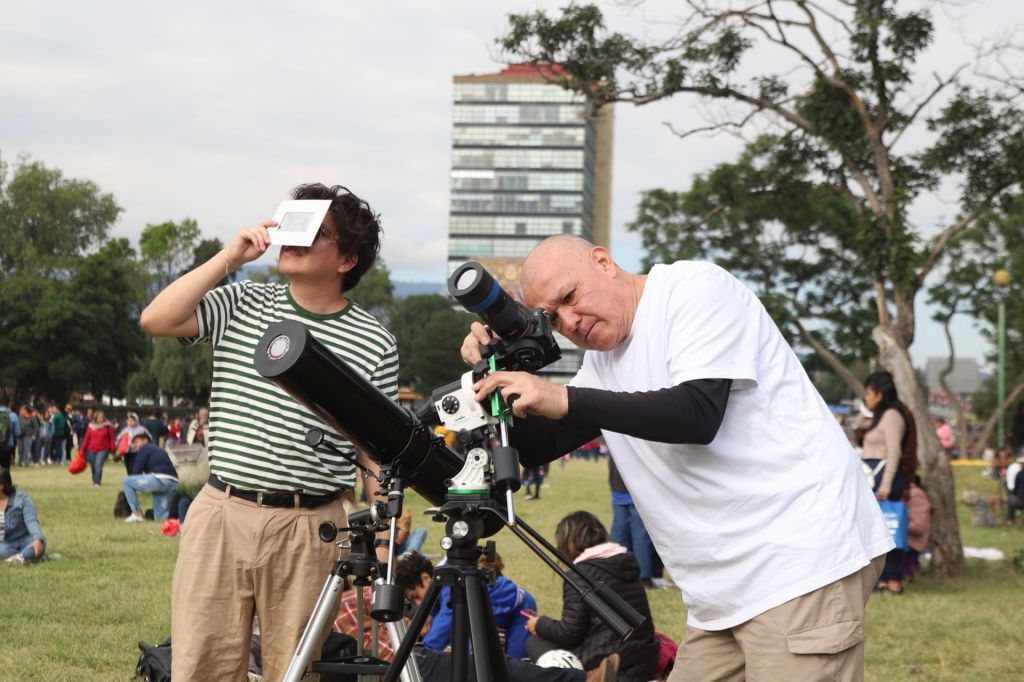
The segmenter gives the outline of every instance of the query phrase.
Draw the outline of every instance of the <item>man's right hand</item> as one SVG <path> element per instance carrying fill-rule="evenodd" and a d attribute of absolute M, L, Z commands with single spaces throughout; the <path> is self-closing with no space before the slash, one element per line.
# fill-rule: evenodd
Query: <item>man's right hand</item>
<path fill-rule="evenodd" d="M 253 227 L 245 227 L 240 229 L 225 248 L 224 253 L 227 260 L 227 268 L 233 271 L 245 264 L 254 261 L 266 252 L 270 245 L 270 237 L 268 228 L 275 227 L 279 224 L 272 220 L 265 220 Z"/>
<path fill-rule="evenodd" d="M 480 345 L 488 345 L 494 338 L 483 324 L 479 322 L 472 322 L 470 334 L 465 337 L 461 350 L 461 354 L 465 363 L 471 367 L 475 366 L 482 358 L 480 351 Z"/>
<path fill-rule="evenodd" d="M 147 333 L 161 337 L 195 337 L 200 331 L 195 311 L 204 296 L 231 272 L 261 256 L 270 245 L 270 236 L 267 228 L 278 225 L 274 220 L 266 220 L 254 227 L 241 228 L 227 246 L 200 266 L 179 277 L 154 298 L 140 316 L 140 324 Z"/>

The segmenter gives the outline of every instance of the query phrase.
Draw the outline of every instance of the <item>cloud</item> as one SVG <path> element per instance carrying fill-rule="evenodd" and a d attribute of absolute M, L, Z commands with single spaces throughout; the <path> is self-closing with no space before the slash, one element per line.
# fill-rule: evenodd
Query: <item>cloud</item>
<path fill-rule="evenodd" d="M 384 257 L 398 278 L 440 281 L 445 275 L 453 74 L 498 71 L 494 39 L 504 31 L 507 13 L 538 7 L 557 9 L 565 0 L 537 2 L 440 2 L 332 3 L 312 0 L 215 3 L 193 0 L 162 6 L 128 0 L 88 3 L 72 0 L 8 0 L 0 8 L 0 151 L 7 160 L 25 152 L 70 176 L 93 179 L 125 208 L 116 234 L 136 238 L 146 224 L 195 217 L 205 235 L 227 240 L 240 227 L 267 217 L 294 184 L 314 180 L 345 184 L 366 197 L 385 218 Z M 676 139 L 661 123 L 668 121 L 682 126 L 703 120 L 692 100 L 676 99 L 644 108 L 619 107 L 616 116 L 612 246 L 622 266 L 635 270 L 642 256 L 638 238 L 623 231 L 643 190 L 655 187 L 685 189 L 694 174 L 734 157 L 740 144 L 729 137 Z M 948 66 L 969 51 L 962 35 L 987 35 L 1024 17 L 1019 1 L 1001 0 L 977 5 L 985 11 L 935 15 L 942 25 L 936 47 L 922 63 L 922 72 Z M 618 30 L 641 30 L 653 37 L 669 37 L 680 10 L 678 2 L 657 0 L 638 6 L 604 5 L 609 25 Z M 942 208 L 925 203 L 922 209 L 933 213 Z"/>

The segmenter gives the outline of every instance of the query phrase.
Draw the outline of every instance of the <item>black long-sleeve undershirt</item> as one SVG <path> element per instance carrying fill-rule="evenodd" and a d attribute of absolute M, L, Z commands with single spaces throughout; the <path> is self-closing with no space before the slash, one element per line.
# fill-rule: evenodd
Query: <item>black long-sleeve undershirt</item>
<path fill-rule="evenodd" d="M 510 433 L 511 444 L 518 449 L 521 463 L 526 466 L 536 466 L 553 460 L 600 435 L 602 429 L 657 442 L 681 444 L 708 444 L 714 439 L 721 425 L 732 384 L 732 379 L 702 379 L 684 382 L 670 388 L 641 392 L 621 392 L 579 387 L 568 387 L 568 415 L 560 421 L 533 416 L 517 420 Z"/>

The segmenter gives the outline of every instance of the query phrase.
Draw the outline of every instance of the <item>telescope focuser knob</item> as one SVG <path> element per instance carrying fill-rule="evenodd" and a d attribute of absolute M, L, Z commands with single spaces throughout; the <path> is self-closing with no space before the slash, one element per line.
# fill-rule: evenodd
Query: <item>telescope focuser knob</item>
<path fill-rule="evenodd" d="M 318 533 L 321 540 L 326 543 L 331 543 L 335 541 L 338 535 L 339 531 L 335 524 L 330 521 L 325 521 L 318 526 Z"/>

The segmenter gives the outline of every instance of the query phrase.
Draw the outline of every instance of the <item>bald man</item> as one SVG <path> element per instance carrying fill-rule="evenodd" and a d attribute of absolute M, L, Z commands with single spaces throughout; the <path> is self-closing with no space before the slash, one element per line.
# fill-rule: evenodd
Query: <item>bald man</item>
<path fill-rule="evenodd" d="M 496 372 L 473 386 L 480 401 L 497 389 L 505 398 L 516 393 L 512 439 L 525 466 L 537 466 L 603 434 L 625 483 L 673 580 L 681 587 L 687 610 L 686 636 L 670 681 L 741 680 L 858 680 L 863 678 L 863 618 L 866 601 L 893 543 L 854 452 L 795 355 L 751 289 L 712 263 L 685 261 L 656 266 L 645 276 L 619 269 L 608 250 L 566 234 L 544 240 L 527 258 L 520 278 L 526 305 L 545 309 L 557 330 L 586 351 L 581 369 L 566 387 L 524 372 Z M 479 346 L 491 341 L 486 328 L 476 322 L 461 349 L 469 365 L 480 358 Z"/>

